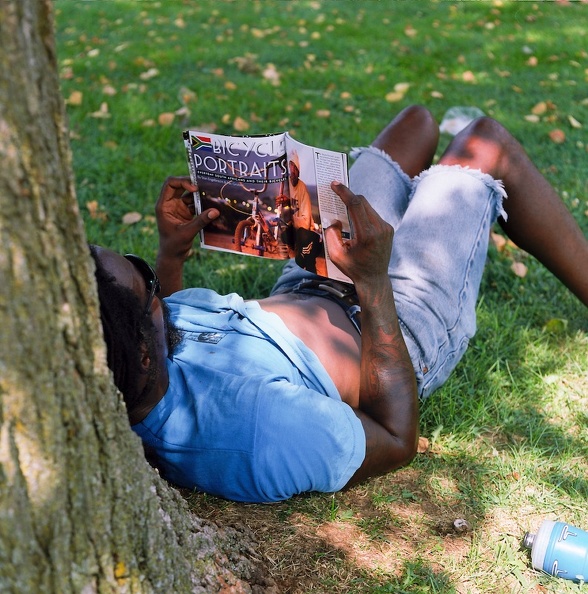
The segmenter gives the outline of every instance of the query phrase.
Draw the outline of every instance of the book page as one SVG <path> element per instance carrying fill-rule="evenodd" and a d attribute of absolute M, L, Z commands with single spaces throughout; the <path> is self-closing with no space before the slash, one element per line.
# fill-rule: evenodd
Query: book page
<path fill-rule="evenodd" d="M 293 248 L 289 247 L 292 223 L 287 179 L 288 175 L 285 151 L 285 134 L 246 137 L 219 135 L 187 129 L 184 133 L 184 139 L 192 181 L 198 186 L 199 192 L 195 198 L 198 213 L 212 207 L 220 211 L 220 217 L 211 222 L 201 233 L 201 245 L 207 248 L 275 259 L 287 259 L 293 255 Z"/>
<path fill-rule="evenodd" d="M 338 196 L 330 189 L 331 181 L 339 181 L 348 186 L 347 156 L 343 153 L 318 148 L 303 144 L 286 134 L 286 145 L 289 169 L 289 187 L 296 239 L 295 258 L 298 265 L 316 274 L 345 282 L 351 282 L 329 259 L 324 238 L 323 230 L 332 224 L 334 220 L 340 220 L 343 226 L 344 237 L 350 237 L 351 231 L 346 207 Z"/>

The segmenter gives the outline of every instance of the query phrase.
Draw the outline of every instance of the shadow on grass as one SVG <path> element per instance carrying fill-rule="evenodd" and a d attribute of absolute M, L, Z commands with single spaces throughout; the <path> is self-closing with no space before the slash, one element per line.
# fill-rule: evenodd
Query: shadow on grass
<path fill-rule="evenodd" d="M 583 390 L 572 391 L 578 402 L 570 402 L 567 388 L 577 380 L 569 374 L 569 362 L 576 360 L 582 348 L 585 311 L 554 282 L 546 279 L 546 297 L 528 294 L 500 277 L 502 270 L 495 263 L 485 278 L 479 312 L 479 332 L 464 359 L 447 384 L 422 405 L 422 434 L 431 439 L 431 450 L 418 456 L 408 467 L 334 495 L 310 494 L 271 506 L 243 506 L 200 495 L 189 498 L 196 514 L 227 524 L 246 524 L 258 538 L 260 550 L 284 592 L 457 592 L 475 573 L 476 587 L 487 592 L 528 591 L 527 586 L 555 578 L 540 577 L 532 571 L 527 553 L 519 550 L 523 534 L 542 516 L 557 513 L 579 521 L 588 491 L 586 476 L 588 449 L 584 435 L 587 422 L 582 407 Z M 542 328 L 553 317 L 570 320 L 565 331 L 552 335 Z M 496 568 L 519 577 L 499 588 L 495 582 Z M 465 519 L 468 525 L 462 533 L 454 527 L 455 519 Z"/>

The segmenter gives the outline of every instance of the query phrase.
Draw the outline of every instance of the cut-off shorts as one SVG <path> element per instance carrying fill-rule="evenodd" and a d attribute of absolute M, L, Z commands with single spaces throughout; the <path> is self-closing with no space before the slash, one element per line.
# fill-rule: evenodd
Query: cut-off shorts
<path fill-rule="evenodd" d="M 351 156 L 356 159 L 350 170 L 350 187 L 355 193 L 364 195 L 374 208 L 395 230 L 392 253 L 388 270 L 394 293 L 399 322 L 415 371 L 420 398 L 425 398 L 444 383 L 463 355 L 476 330 L 476 302 L 486 258 L 491 226 L 498 216 L 507 217 L 501 204 L 506 195 L 501 182 L 480 171 L 457 166 L 435 165 L 412 180 L 385 152 L 373 147 L 353 149 Z M 302 280 L 319 277 L 288 262 L 271 294 L 288 292 Z"/>

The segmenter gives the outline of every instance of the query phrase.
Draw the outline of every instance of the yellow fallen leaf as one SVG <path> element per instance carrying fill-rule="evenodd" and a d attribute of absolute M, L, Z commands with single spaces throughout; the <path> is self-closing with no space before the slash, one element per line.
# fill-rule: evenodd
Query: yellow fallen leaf
<path fill-rule="evenodd" d="M 466 82 L 475 82 L 476 80 L 475 74 L 471 71 L 469 70 L 462 73 L 462 79 Z"/>
<path fill-rule="evenodd" d="M 86 207 L 88 211 L 91 218 L 95 220 L 99 220 L 103 221 L 107 220 L 108 216 L 106 212 L 102 210 L 97 200 L 93 200 L 86 203 Z"/>
<path fill-rule="evenodd" d="M 234 120 L 233 123 L 233 127 L 238 131 L 243 132 L 249 129 L 249 123 L 241 117 L 237 116 Z"/>
<path fill-rule="evenodd" d="M 544 114 L 547 110 L 547 103 L 544 101 L 542 101 L 538 103 L 531 109 L 531 113 L 535 114 L 536 115 L 540 115 Z"/>
<path fill-rule="evenodd" d="M 109 108 L 107 103 L 103 102 L 100 106 L 99 110 L 91 113 L 88 115 L 91 117 L 99 119 L 103 119 L 110 118 Z"/>
<path fill-rule="evenodd" d="M 117 94 L 117 90 L 111 85 L 108 84 L 103 87 L 103 92 L 104 94 L 109 96 L 113 96 Z"/>
<path fill-rule="evenodd" d="M 326 109 L 316 110 L 316 116 L 320 118 L 329 118 L 331 114 L 330 112 L 331 111 Z"/>
<path fill-rule="evenodd" d="M 139 212 L 133 211 L 125 214 L 122 219 L 123 224 L 128 225 L 136 224 L 137 223 L 142 219 L 142 215 Z"/>
<path fill-rule="evenodd" d="M 389 92 L 385 97 L 386 101 L 391 102 L 396 102 L 400 101 L 404 98 L 405 94 L 406 93 L 395 91 L 391 92 Z"/>
<path fill-rule="evenodd" d="M 520 262 L 514 262 L 511 266 L 511 270 L 513 271 L 515 275 L 521 278 L 525 277 L 528 271 L 528 269 L 525 264 L 524 264 Z"/>
<path fill-rule="evenodd" d="M 552 141 L 553 142 L 557 144 L 561 144 L 565 142 L 566 138 L 565 132 L 560 129 L 553 129 L 549 134 L 549 136 Z"/>
<path fill-rule="evenodd" d="M 506 238 L 502 235 L 497 233 L 492 232 L 491 235 L 491 240 L 493 244 L 499 252 L 503 251 L 505 247 L 507 242 Z"/>
<path fill-rule="evenodd" d="M 430 446 L 429 439 L 421 436 L 418 440 L 417 452 L 421 454 L 425 453 L 428 451 Z"/>
<path fill-rule="evenodd" d="M 70 95 L 68 99 L 66 101 L 67 104 L 74 106 L 78 106 L 82 104 L 83 100 L 83 93 L 79 91 L 73 91 Z"/>
<path fill-rule="evenodd" d="M 570 123 L 570 125 L 574 128 L 578 129 L 582 128 L 582 124 L 572 116 L 570 115 L 568 116 L 568 120 Z"/>
<path fill-rule="evenodd" d="M 230 81 L 226 81 L 224 84 L 224 88 L 228 90 L 235 90 L 237 89 L 237 85 L 234 82 Z"/>
<path fill-rule="evenodd" d="M 170 112 L 164 112 L 166 113 L 161 113 L 158 117 L 158 123 L 162 126 L 168 126 L 172 124 L 175 118 L 175 114 Z"/>
<path fill-rule="evenodd" d="M 533 114 L 529 114 L 525 116 L 524 115 L 524 119 L 529 122 L 533 123 L 537 123 L 540 121 L 540 117 L 537 115 Z"/>
<path fill-rule="evenodd" d="M 398 83 L 394 85 L 394 91 L 401 93 L 405 93 L 409 90 L 410 86 L 410 83 L 402 82 L 403 83 Z"/>

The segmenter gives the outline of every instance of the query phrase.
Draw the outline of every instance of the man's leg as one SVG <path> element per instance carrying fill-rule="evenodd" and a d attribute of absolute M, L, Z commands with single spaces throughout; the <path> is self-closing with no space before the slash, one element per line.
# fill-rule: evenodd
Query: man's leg
<path fill-rule="evenodd" d="M 518 246 L 534 256 L 568 287 L 584 304 L 588 306 L 588 240 L 553 188 L 530 160 L 520 143 L 499 123 L 489 118 L 484 117 L 474 121 L 468 127 L 455 137 L 440 160 L 440 164 L 450 165 L 457 164 L 480 170 L 503 181 L 508 197 L 503 204 L 509 220 L 499 218 L 499 222 L 507 234 Z"/>
<path fill-rule="evenodd" d="M 439 136 L 438 126 L 430 112 L 422 106 L 411 106 L 400 112 L 380 133 L 369 147 L 352 150 L 352 157 L 357 158 L 350 170 L 350 187 L 354 192 L 364 195 L 380 216 L 396 229 L 399 225 L 408 206 L 409 197 L 413 189 L 413 177 L 429 167 L 435 154 Z"/>
<path fill-rule="evenodd" d="M 381 149 L 390 155 L 410 177 L 414 177 L 430 166 L 434 157 L 439 138 L 439 130 L 438 125 L 430 112 L 424 107 L 416 105 L 404 108 L 380 133 L 373 142 L 372 146 Z"/>

